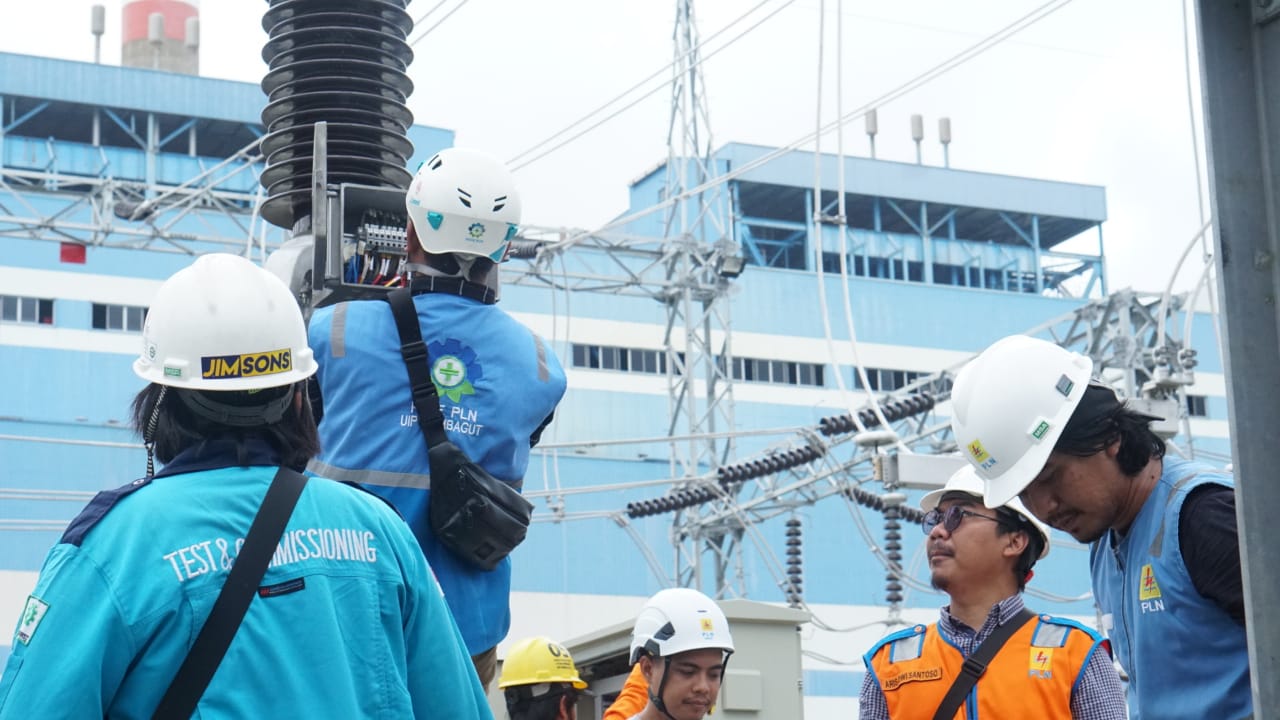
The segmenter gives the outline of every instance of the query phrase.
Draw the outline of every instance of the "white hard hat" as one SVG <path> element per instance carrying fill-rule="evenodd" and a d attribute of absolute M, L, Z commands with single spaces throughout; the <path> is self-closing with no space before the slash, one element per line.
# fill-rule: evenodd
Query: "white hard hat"
<path fill-rule="evenodd" d="M 953 384 L 951 399 L 953 408 L 952 427 L 959 448 L 985 482 L 985 504 L 989 507 L 1001 506 L 1019 494 L 1039 474 L 1062 431 L 1083 396 L 1093 368 L 1092 359 L 1046 341 L 1016 334 L 997 341 L 961 369 Z"/>
<path fill-rule="evenodd" d="M 633 630 L 630 647 L 630 663 L 635 664 L 643 654 L 659 657 L 668 657 L 691 650 L 718 649 L 730 654 L 735 650 L 727 620 L 723 612 L 713 600 L 697 590 L 686 588 L 674 588 L 660 591 L 650 598 L 640 611 Z"/>
<path fill-rule="evenodd" d="M 288 385 L 311 376 L 318 368 L 307 342 L 306 329 L 296 300 L 281 280 L 242 257 L 228 254 L 210 254 L 199 257 L 193 264 L 179 271 L 162 284 L 150 306 L 143 331 L 142 353 L 133 364 L 134 373 L 146 381 L 179 388 L 219 391 L 248 391 Z"/>
<path fill-rule="evenodd" d="M 498 160 L 477 151 L 461 148 L 449 148 L 439 152 L 419 168 L 406 195 L 406 207 L 423 250 L 437 254 L 454 253 L 486 257 L 498 263 L 502 260 L 510 239 L 515 235 L 521 214 L 521 204 L 511 173 Z"/>
<path fill-rule="evenodd" d="M 945 495 L 952 492 L 961 492 L 972 496 L 980 501 L 984 498 L 984 482 L 971 465 L 966 465 L 954 472 L 943 488 L 926 493 L 921 499 L 920 507 L 927 512 L 936 509 Z M 1037 559 L 1042 559 L 1050 553 L 1050 528 L 1033 515 L 1016 496 L 1003 505 L 1018 514 L 1036 528 L 1042 540 L 1042 550 Z"/>

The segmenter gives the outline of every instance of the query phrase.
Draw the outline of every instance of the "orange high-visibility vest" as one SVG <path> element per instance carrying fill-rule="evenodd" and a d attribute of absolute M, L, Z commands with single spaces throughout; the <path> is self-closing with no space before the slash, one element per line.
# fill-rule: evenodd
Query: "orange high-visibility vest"
<path fill-rule="evenodd" d="M 1071 720 L 1071 691 L 1084 666 L 1102 640 L 1098 634 L 1074 621 L 1043 615 L 1027 623 L 1005 642 L 954 717 L 958 719 L 1032 717 L 1038 720 Z M 931 719 L 956 678 L 960 675 L 965 657 L 939 633 L 936 624 L 916 626 L 886 637 L 867 654 L 870 667 L 886 699 L 890 717 L 896 720 Z"/>

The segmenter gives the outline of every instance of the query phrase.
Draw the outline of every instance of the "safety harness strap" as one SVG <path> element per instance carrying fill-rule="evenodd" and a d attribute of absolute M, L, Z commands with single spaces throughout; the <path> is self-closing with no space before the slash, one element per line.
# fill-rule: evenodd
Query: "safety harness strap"
<path fill-rule="evenodd" d="M 385 297 L 392 310 L 401 344 L 401 353 L 409 378 L 413 403 L 419 419 L 418 424 L 426 440 L 429 449 L 448 441 L 443 426 L 443 416 L 440 410 L 438 392 L 431 377 L 430 358 L 419 327 L 417 315 L 410 290 L 402 288 L 389 292 Z"/>

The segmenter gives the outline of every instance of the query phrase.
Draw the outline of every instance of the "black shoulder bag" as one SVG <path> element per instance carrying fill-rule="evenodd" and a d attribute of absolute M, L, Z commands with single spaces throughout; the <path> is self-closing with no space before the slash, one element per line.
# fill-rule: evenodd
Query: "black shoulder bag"
<path fill-rule="evenodd" d="M 277 472 L 252 522 L 244 543 L 208 616 L 187 655 L 152 716 L 153 720 L 170 720 L 190 718 L 226 652 L 247 611 L 307 480 L 306 476 L 282 466 Z"/>
<path fill-rule="evenodd" d="M 428 517 L 430 526 L 437 539 L 460 559 L 483 570 L 493 570 L 526 536 L 534 506 L 510 485 L 496 478 L 470 459 L 463 450 L 450 441 L 445 434 L 437 390 L 431 376 L 429 355 L 421 334 L 411 292 L 402 287 L 385 295 L 394 315 L 401 344 L 401 354 L 408 373 L 413 402 L 428 449 L 431 489 Z"/>
<path fill-rule="evenodd" d="M 1036 615 L 1024 607 L 1020 612 L 989 635 L 970 656 L 965 659 L 961 671 L 949 689 L 934 716 L 934 720 L 952 720 L 966 697 L 1000 649 L 1010 637 Z"/>

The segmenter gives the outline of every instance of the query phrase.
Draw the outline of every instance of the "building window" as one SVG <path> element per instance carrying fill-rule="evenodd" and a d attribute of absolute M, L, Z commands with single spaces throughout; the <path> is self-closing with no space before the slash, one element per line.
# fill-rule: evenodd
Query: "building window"
<path fill-rule="evenodd" d="M 572 350 L 573 367 L 653 374 L 666 374 L 667 359 L 664 351 L 605 346 L 574 344 Z"/>
<path fill-rule="evenodd" d="M 666 375 L 668 359 L 664 351 L 656 350 L 577 344 L 572 346 L 572 363 L 574 367 L 646 374 Z M 824 387 L 824 366 L 820 364 L 753 358 L 734 357 L 733 362 L 732 379 L 751 382 Z M 684 364 L 683 352 L 676 356 L 677 369 Z M 719 357 L 715 360 L 719 368 L 724 369 L 724 359 Z"/>
<path fill-rule="evenodd" d="M 37 298 L 12 296 L 0 296 L 0 321 L 21 323 L 53 325 L 53 300 Z"/>
<path fill-rule="evenodd" d="M 1188 417 L 1207 417 L 1206 396 L 1188 394 L 1186 397 L 1186 405 Z"/>
<path fill-rule="evenodd" d="M 923 374 L 919 372 L 880 368 L 865 368 L 867 377 L 868 387 L 864 388 L 860 376 L 855 368 L 853 372 L 853 387 L 858 390 L 867 389 L 873 391 L 892 391 L 897 390 L 919 379 Z"/>
<path fill-rule="evenodd" d="M 92 309 L 92 328 L 102 330 L 113 330 L 131 332 L 141 332 L 148 309 L 143 307 L 94 303 Z"/>
<path fill-rule="evenodd" d="M 750 382 L 813 386 L 820 387 L 824 386 L 824 366 L 819 364 L 735 357 L 733 361 L 732 379 Z"/>

